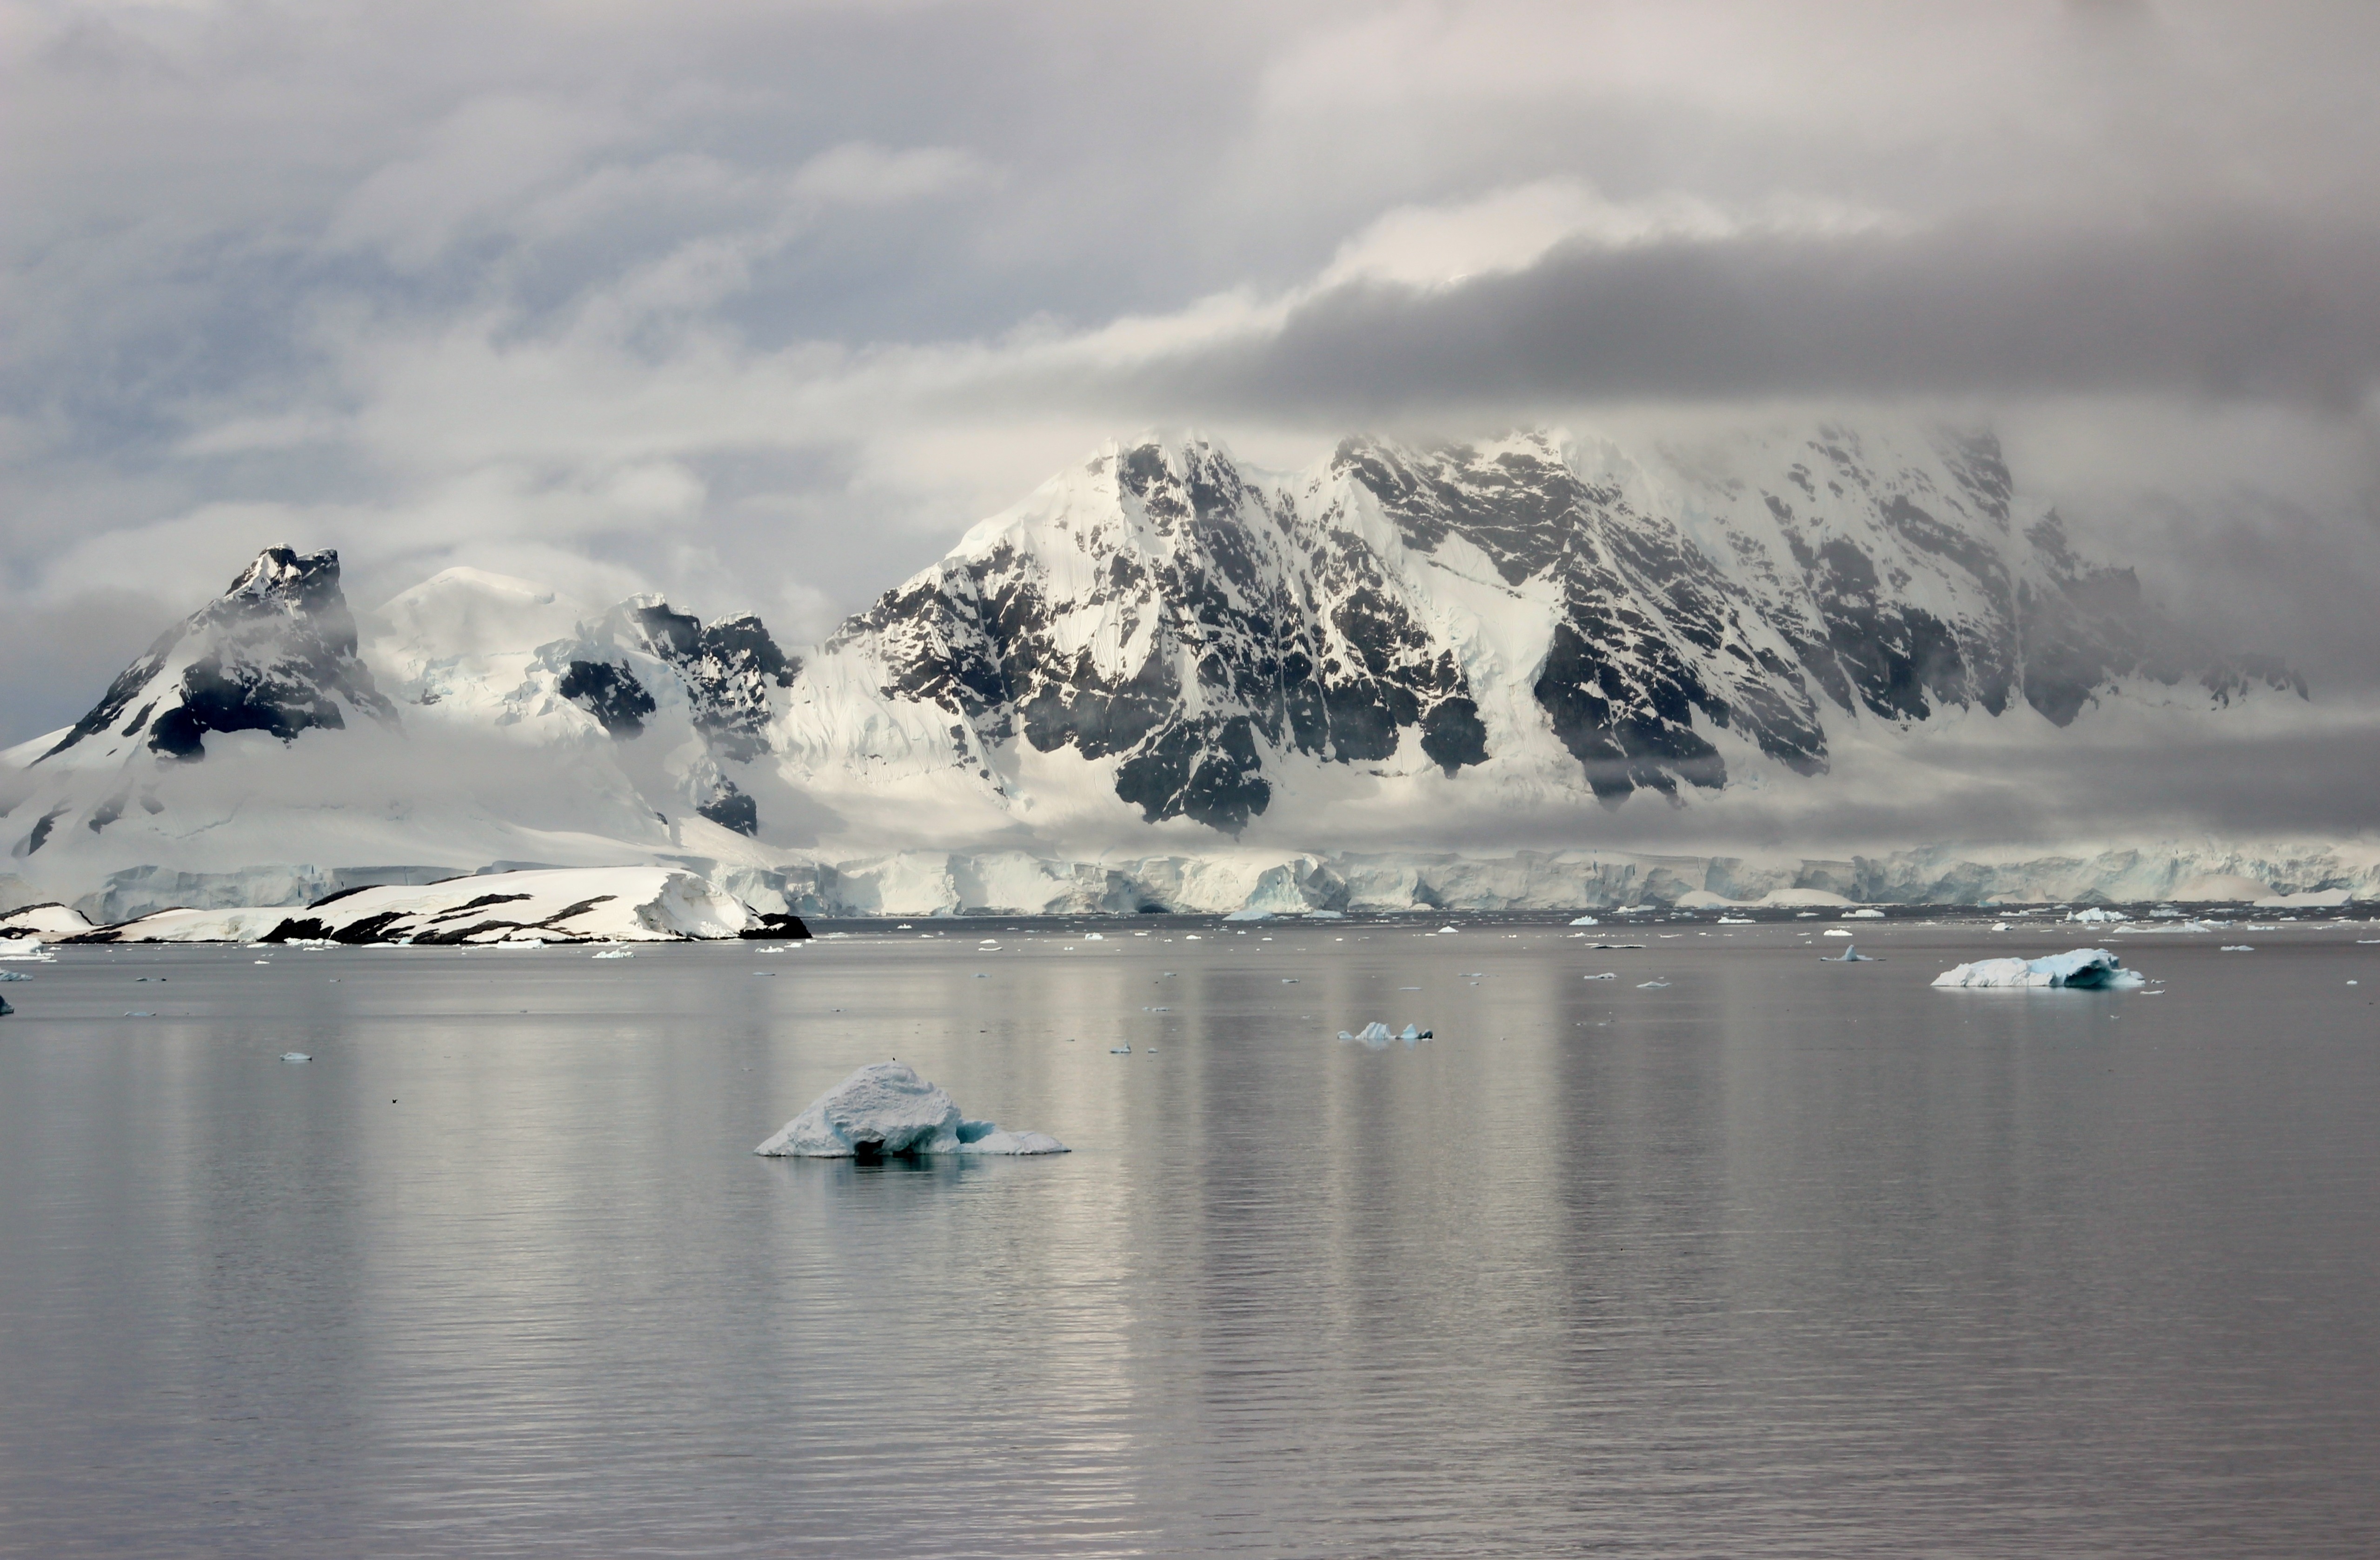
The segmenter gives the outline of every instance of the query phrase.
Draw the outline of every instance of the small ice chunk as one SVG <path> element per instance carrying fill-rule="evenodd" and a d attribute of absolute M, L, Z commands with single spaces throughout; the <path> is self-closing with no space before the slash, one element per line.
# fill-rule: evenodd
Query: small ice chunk
<path fill-rule="evenodd" d="M 630 950 L 624 948 L 613 948 L 590 956 L 596 959 L 625 959 L 635 957 Z"/>
<path fill-rule="evenodd" d="M 1574 927 L 1585 926 L 1592 926 L 1599 924 L 1598 919 L 1591 915 L 1585 915 L 1571 920 L 1568 924 Z"/>
<path fill-rule="evenodd" d="M 1824 958 L 1823 962 L 1880 962 L 1882 961 L 1859 953 L 1854 944 L 1847 946 L 1841 955 Z"/>
<path fill-rule="evenodd" d="M 1670 983 L 1665 981 L 1656 980 L 1639 983 L 1637 989 L 1667 989 Z"/>
<path fill-rule="evenodd" d="M 2249 952 L 2255 951 L 2252 945 L 2223 945 L 2219 950 L 2226 953 L 2236 952 Z"/>
<path fill-rule="evenodd" d="M 1132 1048 L 1128 1043 L 1124 1045 L 1111 1047 L 1108 1054 L 1117 1055 L 1127 1055 L 1132 1054 Z"/>
<path fill-rule="evenodd" d="M 21 971 L 10 970 L 0 970 L 0 982 L 30 981 L 32 977 Z"/>
<path fill-rule="evenodd" d="M 1718 919 L 1717 924 L 1723 925 L 1748 925 L 1756 924 L 1752 918 L 1732 918 L 1722 916 Z"/>
<path fill-rule="evenodd" d="M 1849 930 L 1838 928 L 1825 930 L 1822 934 L 1827 937 L 1852 938 L 1856 934 Z"/>
<path fill-rule="evenodd" d="M 1085 934 L 1084 941 L 1100 941 L 1104 940 L 1103 934 L 1095 932 Z"/>
<path fill-rule="evenodd" d="M 309 1062 L 313 1058 L 308 1054 L 292 1051 L 282 1054 L 279 1059 L 285 1063 L 304 1063 Z"/>
<path fill-rule="evenodd" d="M 1459 929 L 1451 925 L 1439 927 L 1437 934 L 1457 934 Z"/>
<path fill-rule="evenodd" d="M 2106 950 L 2086 948 L 2029 960 L 2012 957 L 1983 960 L 1957 966 L 1937 977 L 1931 985 L 1949 988 L 2082 989 L 2131 990 L 2146 983 L 2137 971 L 2123 969 L 2118 957 Z"/>
<path fill-rule="evenodd" d="M 755 1149 L 758 1155 L 874 1159 L 914 1154 L 1044 1154 L 1068 1152 L 1058 1140 L 1038 1132 L 1005 1132 L 994 1123 L 966 1120 L 947 1093 L 921 1078 L 905 1064 L 891 1060 L 860 1067 Z"/>
<path fill-rule="evenodd" d="M 1366 1025 L 1359 1030 L 1353 1033 L 1343 1030 L 1340 1031 L 1340 1039 L 1376 1044 L 1387 1042 L 1394 1037 L 1385 1023 L 1374 1021 Z"/>
<path fill-rule="evenodd" d="M 1607 971 L 1595 974 L 1583 976 L 1582 979 L 1587 981 L 1609 981 L 1618 979 L 1616 972 Z"/>

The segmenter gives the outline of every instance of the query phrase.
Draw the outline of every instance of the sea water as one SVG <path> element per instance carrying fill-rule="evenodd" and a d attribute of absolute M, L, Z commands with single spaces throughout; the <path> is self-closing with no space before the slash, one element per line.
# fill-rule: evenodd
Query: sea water
<path fill-rule="evenodd" d="M 49 1556 L 223 1554 L 2362 1555 L 2380 1538 L 2380 953 L 2368 925 L 2121 939 L 2027 924 L 1852 923 L 1873 963 L 1827 964 L 1826 920 L 1657 920 L 1571 932 L 1560 918 L 1364 920 L 877 921 L 812 944 L 529 951 L 71 948 L 7 990 L 19 1013 L 0 1022 L 0 1551 Z M 755 1158 L 750 1148 L 857 1065 L 893 1056 L 946 1088 L 968 1115 L 1062 1138 L 1064 1157 L 874 1165 Z M 2107 943 L 2158 982 L 2143 993 L 1931 991 L 1956 961 Z M 1371 1046 L 1336 1038 L 1375 1020 L 1433 1039 Z"/>

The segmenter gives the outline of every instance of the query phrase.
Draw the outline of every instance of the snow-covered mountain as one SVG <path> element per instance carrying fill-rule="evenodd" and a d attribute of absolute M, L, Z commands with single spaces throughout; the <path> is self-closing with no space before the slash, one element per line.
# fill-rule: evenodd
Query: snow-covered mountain
<path fill-rule="evenodd" d="M 2240 704 L 2297 706 L 2308 690 L 2282 666 L 2203 646 L 2145 603 L 2131 570 L 2087 562 L 2055 513 L 2022 494 L 1990 437 L 1913 428 L 1807 428 L 1656 448 L 1536 432 L 1428 448 L 1353 438 L 1308 471 L 1264 473 L 1198 436 L 1114 442 L 965 535 L 950 554 L 796 655 L 748 614 L 706 623 L 651 596 L 597 610 L 524 581 L 453 568 L 356 618 L 342 595 L 336 555 L 273 547 L 122 674 L 82 721 L 0 758 L 0 810 L 19 879 L 107 919 L 173 903 L 282 903 L 367 882 L 411 882 L 493 865 L 689 864 L 742 882 L 760 908 L 785 909 L 857 859 L 1172 861 L 1465 842 L 1582 841 L 1646 808 L 1722 819 L 1740 795 L 1783 817 L 1903 791 L 1927 742 L 2056 744 L 2062 729 L 2145 710 L 2181 722 L 2240 720 Z M 1163 902 L 1197 870 L 1151 867 L 1094 895 Z"/>
<path fill-rule="evenodd" d="M 1233 837 L 1287 809 L 1287 827 L 1257 837 L 1322 839 L 1365 810 L 1425 823 L 1431 811 L 1528 809 L 1586 796 L 1615 808 L 1640 789 L 1669 798 L 1827 772 L 1844 737 L 1884 742 L 1949 713 L 1999 718 L 2022 711 L 2055 727 L 2117 695 L 2214 710 L 2254 688 L 2306 693 L 2286 668 L 2204 648 L 2144 603 L 2132 571 L 2086 563 L 2052 510 L 2022 499 L 1990 436 L 1821 430 L 1652 453 L 1536 433 L 1426 449 L 1350 439 L 1317 469 L 1280 478 L 1246 469 L 1198 437 L 1112 445 L 965 536 L 952 554 L 847 623 L 814 657 L 776 730 L 784 767 L 830 805 L 877 814 L 887 794 L 1063 834 L 1181 819 Z"/>

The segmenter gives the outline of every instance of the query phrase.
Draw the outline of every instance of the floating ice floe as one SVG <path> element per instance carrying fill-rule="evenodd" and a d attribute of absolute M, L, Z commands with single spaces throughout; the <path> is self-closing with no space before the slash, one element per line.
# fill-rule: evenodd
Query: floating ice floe
<path fill-rule="evenodd" d="M 1824 930 L 1822 936 L 1848 938 L 1853 937 L 1855 933 L 1847 930 L 1838 928 Z"/>
<path fill-rule="evenodd" d="M 2131 918 L 2121 912 L 2093 906 L 2079 911 L 2071 911 L 2063 919 L 2071 922 L 2099 924 L 2129 921 Z"/>
<path fill-rule="evenodd" d="M 1572 920 L 1567 924 L 1574 927 L 1585 926 L 1592 926 L 1599 924 L 1598 919 L 1591 915 L 1583 915 Z"/>
<path fill-rule="evenodd" d="M 309 1062 L 312 1059 L 310 1054 L 293 1051 L 282 1054 L 279 1059 L 285 1063 L 304 1063 Z"/>
<path fill-rule="evenodd" d="M 626 959 L 634 957 L 632 951 L 625 948 L 613 948 L 590 956 L 596 959 Z"/>
<path fill-rule="evenodd" d="M 1884 911 L 1872 908 L 1862 908 L 1845 912 L 1843 919 L 1879 920 L 1884 919 Z"/>
<path fill-rule="evenodd" d="M 1609 981 L 1618 979 L 1616 972 L 1607 971 L 1595 974 L 1585 975 L 1581 978 L 1586 981 Z"/>
<path fill-rule="evenodd" d="M 1129 1044 L 1109 1047 L 1108 1054 L 1114 1055 L 1128 1055 L 1132 1054 L 1132 1048 Z"/>
<path fill-rule="evenodd" d="M 861 1066 L 753 1151 L 759 1155 L 858 1159 L 863 1162 L 906 1155 L 1032 1155 L 1068 1152 L 1064 1144 L 1043 1133 L 1004 1131 L 994 1123 L 965 1119 L 950 1096 L 896 1060 Z"/>
<path fill-rule="evenodd" d="M 32 977 L 21 971 L 10 970 L 0 970 L 0 982 L 30 981 Z"/>
<path fill-rule="evenodd" d="M 1268 910 L 1252 908 L 1242 908 L 1224 915 L 1221 920 L 1226 922 L 1250 922 L 1273 920 L 1273 913 Z"/>
<path fill-rule="evenodd" d="M 1340 1030 L 1338 1038 L 1343 1041 L 1354 1041 L 1376 1047 L 1401 1041 L 1408 1044 L 1434 1039 L 1434 1030 L 1422 1030 L 1409 1023 L 1401 1033 L 1393 1031 L 1384 1023 L 1374 1020 L 1356 1031 Z"/>
<path fill-rule="evenodd" d="M 2144 978 L 2135 970 L 2125 969 L 2117 957 L 2105 949 L 2078 949 L 2034 959 L 2000 958 L 1959 965 L 1937 977 L 1931 984 L 1938 988 L 2048 988 L 2128 990 L 2144 985 Z"/>
<path fill-rule="evenodd" d="M 1856 945 L 1848 945 L 1840 955 L 1821 958 L 1825 962 L 1880 962 L 1884 961 L 1872 957 L 1861 954 L 1856 949 Z"/>
<path fill-rule="evenodd" d="M 1656 980 L 1638 983 L 1637 989 L 1667 989 L 1670 983 L 1665 981 Z"/>
<path fill-rule="evenodd" d="M 48 947 L 36 943 L 13 941 L 0 944 L 0 960 L 21 962 L 55 963 L 56 957 Z"/>
<path fill-rule="evenodd" d="M 1740 926 L 1756 924 L 1752 918 L 1732 918 L 1722 916 L 1718 919 L 1717 924 Z"/>
<path fill-rule="evenodd" d="M 2222 946 L 2219 950 L 2226 953 L 2238 952 L 2251 952 L 2255 950 L 2252 945 L 2230 945 Z"/>

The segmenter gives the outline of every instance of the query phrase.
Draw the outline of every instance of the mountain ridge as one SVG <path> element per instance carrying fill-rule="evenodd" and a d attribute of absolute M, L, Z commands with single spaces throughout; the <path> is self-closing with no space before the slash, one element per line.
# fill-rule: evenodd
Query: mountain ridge
<path fill-rule="evenodd" d="M 752 613 L 705 621 L 650 595 L 597 611 L 531 583 L 456 567 L 396 595 L 358 626 L 340 587 L 337 555 L 273 547 L 122 673 L 80 723 L 15 752 L 0 784 L 17 870 L 78 886 L 128 873 L 216 873 L 290 861 L 596 864 L 691 856 L 739 871 L 880 849 L 1310 849 L 1392 835 L 1427 843 L 1458 816 L 1469 838 L 1593 837 L 1645 792 L 1670 809 L 1836 807 L 1898 787 L 1898 756 L 1929 730 L 2058 732 L 2103 706 L 2212 722 L 2246 698 L 2311 694 L 2286 666 L 2213 651 L 2147 604 L 2131 570 L 2088 560 L 2054 510 L 2024 495 L 1988 433 L 1825 426 L 1741 435 L 1681 452 L 1525 429 L 1490 440 L 1420 445 L 1353 436 L 1304 471 L 1262 472 L 1199 434 L 1109 441 L 808 647 L 783 647 Z"/>

